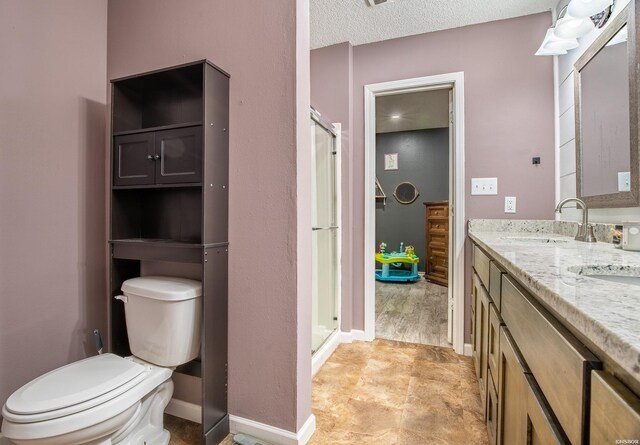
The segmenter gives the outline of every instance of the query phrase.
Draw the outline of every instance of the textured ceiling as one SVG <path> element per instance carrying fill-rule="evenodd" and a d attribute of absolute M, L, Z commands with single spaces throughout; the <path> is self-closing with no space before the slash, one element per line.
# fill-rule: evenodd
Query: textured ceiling
<path fill-rule="evenodd" d="M 419 92 L 382 96 L 376 97 L 376 133 L 383 133 L 448 127 L 449 93 L 449 89 L 441 89 Z M 394 115 L 399 117 L 393 119 Z"/>
<path fill-rule="evenodd" d="M 310 0 L 311 42 L 312 49 L 348 41 L 353 45 L 357 45 L 423 33 L 527 15 L 552 10 L 557 4 L 559 0 L 394 0 L 372 7 L 368 6 L 366 0 Z"/>

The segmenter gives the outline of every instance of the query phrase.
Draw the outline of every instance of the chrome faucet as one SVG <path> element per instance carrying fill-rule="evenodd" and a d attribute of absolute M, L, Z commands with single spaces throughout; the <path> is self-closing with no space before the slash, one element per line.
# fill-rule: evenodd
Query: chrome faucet
<path fill-rule="evenodd" d="M 569 202 L 574 202 L 581 208 L 583 212 L 583 216 L 582 223 L 578 225 L 578 231 L 574 239 L 578 241 L 589 242 L 595 242 L 597 241 L 594 234 L 592 225 L 588 223 L 588 208 L 585 202 L 580 199 L 576 198 L 567 198 L 558 203 L 555 209 L 555 213 L 561 213 L 564 205 Z"/>

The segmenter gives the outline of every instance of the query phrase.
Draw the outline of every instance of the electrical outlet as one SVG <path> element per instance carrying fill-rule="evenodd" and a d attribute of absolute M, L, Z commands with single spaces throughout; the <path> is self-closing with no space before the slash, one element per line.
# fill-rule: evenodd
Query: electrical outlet
<path fill-rule="evenodd" d="M 505 205 L 504 212 L 507 213 L 516 213 L 516 197 L 505 197 Z"/>
<path fill-rule="evenodd" d="M 497 195 L 498 189 L 497 178 L 471 178 L 471 195 Z"/>

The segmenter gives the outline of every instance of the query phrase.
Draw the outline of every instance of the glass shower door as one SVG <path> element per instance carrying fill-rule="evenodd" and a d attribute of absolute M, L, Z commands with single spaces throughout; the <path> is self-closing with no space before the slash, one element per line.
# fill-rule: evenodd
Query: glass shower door
<path fill-rule="evenodd" d="M 315 354 L 318 349 L 338 327 L 338 306 L 337 302 L 338 290 L 338 238 L 339 234 L 337 216 L 337 187 L 335 137 L 327 125 L 312 120 L 313 179 L 312 228 L 312 265 L 313 269 L 312 276 L 312 319 L 313 323 L 312 342 L 312 350 Z"/>

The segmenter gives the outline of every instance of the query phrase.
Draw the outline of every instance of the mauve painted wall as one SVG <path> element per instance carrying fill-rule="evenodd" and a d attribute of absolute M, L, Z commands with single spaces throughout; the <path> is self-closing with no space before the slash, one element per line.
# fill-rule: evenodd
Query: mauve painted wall
<path fill-rule="evenodd" d="M 95 354 L 92 332 L 94 328 L 106 329 L 106 239 L 104 142 L 106 110 L 106 49 L 107 1 L 63 0 L 48 2 L 29 0 L 8 0 L 3 2 L 0 25 L 0 202 L 0 405 L 16 389 L 30 380 L 58 366 Z"/>
<path fill-rule="evenodd" d="M 354 286 L 353 329 L 364 329 L 364 274 L 362 257 L 359 253 L 364 251 L 364 95 L 364 86 L 368 84 L 461 71 L 465 73 L 465 132 L 466 218 L 552 219 L 554 206 L 554 173 L 553 70 L 551 57 L 534 57 L 541 38 L 551 23 L 550 12 L 353 47 L 353 174 L 352 179 L 353 215 L 353 253 L 353 278 Z M 470 196 L 470 181 L 471 177 L 498 177 L 498 196 Z M 504 196 L 517 196 L 517 214 L 504 214 Z M 469 257 L 467 253 L 465 296 L 469 300 Z M 536 167 L 531 164 L 532 156 L 541 156 L 542 164 Z"/>
<path fill-rule="evenodd" d="M 310 227 L 310 185 L 299 178 L 310 178 L 308 23 L 307 1 L 252 2 L 195 0 L 185 3 L 172 0 L 110 0 L 108 21 L 108 79 L 206 58 L 230 73 L 230 115 L 229 328 L 229 409 L 231 414 L 295 432 L 310 415 L 311 356 Z M 301 126 L 306 132 L 303 137 L 296 125 L 303 115 Z"/>
<path fill-rule="evenodd" d="M 341 123 L 341 163 L 342 198 L 341 209 L 342 228 L 341 297 L 341 329 L 346 332 L 352 331 L 353 282 L 351 278 L 352 272 L 352 237 L 350 228 L 352 219 L 352 195 L 350 191 L 352 162 L 352 143 L 351 130 L 353 114 L 352 105 L 352 47 L 349 42 L 343 43 L 311 51 L 310 63 L 311 69 L 311 104 L 328 121 Z"/>

